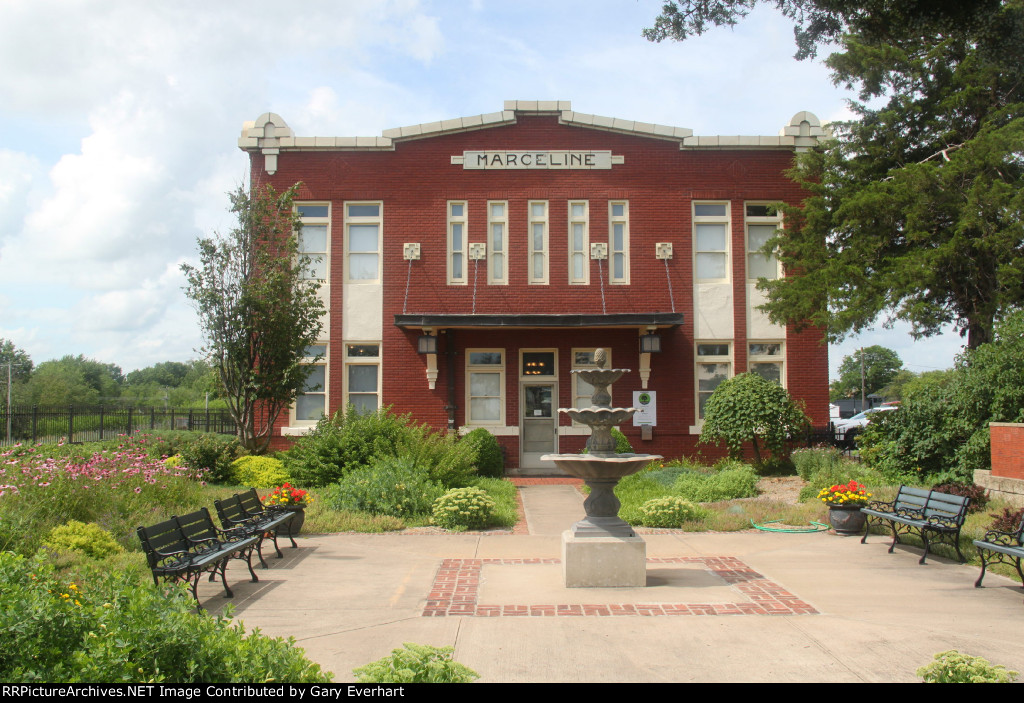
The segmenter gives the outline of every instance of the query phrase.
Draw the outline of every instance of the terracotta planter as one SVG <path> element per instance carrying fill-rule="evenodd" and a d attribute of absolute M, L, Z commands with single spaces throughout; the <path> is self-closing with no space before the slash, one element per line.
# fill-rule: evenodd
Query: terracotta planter
<path fill-rule="evenodd" d="M 828 518 L 830 526 L 832 527 L 837 535 L 846 536 L 852 536 L 861 534 L 864 528 L 866 517 L 861 511 L 861 506 L 834 505 L 830 505 Z"/>

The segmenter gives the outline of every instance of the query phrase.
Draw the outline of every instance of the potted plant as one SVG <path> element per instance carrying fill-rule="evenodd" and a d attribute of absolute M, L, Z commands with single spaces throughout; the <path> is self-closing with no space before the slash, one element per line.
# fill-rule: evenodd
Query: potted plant
<path fill-rule="evenodd" d="M 295 513 L 290 526 L 290 535 L 299 534 L 305 519 L 305 507 L 312 502 L 312 498 L 307 491 L 293 487 L 287 482 L 275 488 L 270 494 L 260 499 L 268 508 Z"/>
<path fill-rule="evenodd" d="M 872 494 L 866 491 L 865 486 L 851 479 L 848 484 L 838 484 L 821 490 L 818 495 L 819 499 L 829 507 L 829 523 L 838 535 L 848 536 L 858 534 L 863 530 L 866 516 L 861 512 L 861 508 L 867 504 Z"/>

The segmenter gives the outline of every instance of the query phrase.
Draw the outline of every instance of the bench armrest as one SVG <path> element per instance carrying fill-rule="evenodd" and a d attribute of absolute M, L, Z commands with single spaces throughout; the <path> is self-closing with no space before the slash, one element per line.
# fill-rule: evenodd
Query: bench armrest
<path fill-rule="evenodd" d="M 1012 533 L 991 530 L 986 532 L 983 541 L 1002 546 L 1019 546 L 1016 532 Z"/>

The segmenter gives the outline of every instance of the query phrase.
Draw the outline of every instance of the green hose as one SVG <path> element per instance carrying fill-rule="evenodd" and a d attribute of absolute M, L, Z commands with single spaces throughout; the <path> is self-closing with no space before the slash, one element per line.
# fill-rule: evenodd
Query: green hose
<path fill-rule="evenodd" d="M 815 527 L 786 529 L 767 527 L 769 524 L 781 522 L 781 520 L 768 521 L 762 525 L 758 525 L 751 518 L 750 522 L 753 527 L 759 530 L 771 532 L 784 533 L 810 533 L 829 530 L 831 526 L 815 521 L 809 521 Z"/>

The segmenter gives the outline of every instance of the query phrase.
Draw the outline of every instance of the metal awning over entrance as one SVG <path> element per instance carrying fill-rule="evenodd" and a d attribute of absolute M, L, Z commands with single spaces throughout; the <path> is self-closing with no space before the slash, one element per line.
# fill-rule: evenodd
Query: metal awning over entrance
<path fill-rule="evenodd" d="M 516 315 L 494 314 L 439 314 L 396 314 L 394 323 L 397 327 L 409 329 L 534 328 L 617 328 L 674 327 L 682 324 L 685 319 L 683 313 L 630 313 L 608 314 L 536 314 Z"/>

